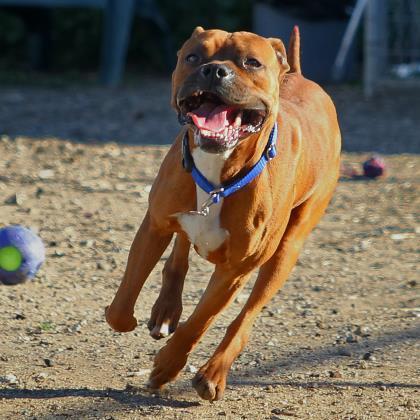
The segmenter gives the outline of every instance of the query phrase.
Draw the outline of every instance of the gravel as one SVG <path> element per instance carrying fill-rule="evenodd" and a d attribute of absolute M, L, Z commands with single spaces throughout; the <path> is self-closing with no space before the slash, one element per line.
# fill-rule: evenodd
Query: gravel
<path fill-rule="evenodd" d="M 152 395 L 145 387 L 154 356 L 163 343 L 151 340 L 146 326 L 151 308 L 159 292 L 162 266 L 170 250 L 165 253 L 143 289 L 135 312 L 140 322 L 136 331 L 126 334 L 113 333 L 104 321 L 104 307 L 109 304 L 122 275 L 130 245 L 146 209 L 148 194 L 159 165 L 177 129 L 176 117 L 169 107 L 169 81 L 149 79 L 139 85 L 111 91 L 89 87 L 58 89 L 19 87 L 3 89 L 0 100 L 0 225 L 20 223 L 38 230 L 47 248 L 47 260 L 34 281 L 12 287 L 0 286 L 0 418 L 22 418 L 211 419 L 215 418 L 246 419 L 294 418 L 335 419 L 416 419 L 419 411 L 418 356 L 418 253 L 419 163 L 420 102 L 415 92 L 384 92 L 373 102 L 365 102 L 358 87 L 333 87 L 331 91 L 338 106 L 347 151 L 343 155 L 344 164 L 359 167 L 371 150 L 384 152 L 389 176 L 376 181 L 343 178 L 323 220 L 310 236 L 289 281 L 257 318 L 249 343 L 233 367 L 224 400 L 211 404 L 200 400 L 189 385 L 195 370 L 204 364 L 222 338 L 225 329 L 242 307 L 254 280 L 220 317 L 194 352 L 180 378 L 164 392 Z M 192 252 L 184 294 L 182 321 L 191 313 L 206 286 L 213 267 Z M 11 196 L 25 198 L 4 203 Z"/>

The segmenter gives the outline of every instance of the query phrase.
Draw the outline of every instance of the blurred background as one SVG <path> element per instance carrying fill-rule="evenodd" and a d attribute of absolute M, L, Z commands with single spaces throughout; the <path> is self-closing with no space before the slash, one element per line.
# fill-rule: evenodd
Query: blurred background
<path fill-rule="evenodd" d="M 176 2 L 163 0 L 0 0 L 0 85 L 3 90 L 0 100 L 0 133 L 7 135 L 51 136 L 80 141 L 117 141 L 125 143 L 170 144 L 177 128 L 175 116 L 169 109 L 169 76 L 176 63 L 176 52 L 197 25 L 231 31 L 248 30 L 262 35 L 279 37 L 287 43 L 293 24 L 299 24 L 302 35 L 302 59 L 304 75 L 323 84 L 336 100 L 345 134 L 344 138 L 346 150 L 365 151 L 374 150 L 385 153 L 420 151 L 416 121 L 420 111 L 416 93 L 420 78 L 420 0 L 260 0 L 216 0 L 212 1 L 190 0 Z M 390 125 L 390 117 L 396 109 L 401 114 L 400 124 Z M 382 111 L 383 121 L 378 119 L 378 109 Z M 159 135 L 155 133 L 156 123 L 160 129 Z M 399 140 L 404 130 L 404 144 Z"/>

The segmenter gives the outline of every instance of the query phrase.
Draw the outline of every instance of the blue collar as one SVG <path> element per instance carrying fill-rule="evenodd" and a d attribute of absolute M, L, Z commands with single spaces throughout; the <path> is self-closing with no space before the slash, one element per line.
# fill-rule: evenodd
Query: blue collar
<path fill-rule="evenodd" d="M 216 186 L 209 181 L 205 177 L 198 169 L 195 165 L 189 148 L 188 137 L 188 132 L 185 133 L 182 145 L 183 165 L 186 170 L 190 172 L 196 184 L 209 195 L 208 199 L 201 205 L 201 210 L 196 213 L 206 216 L 209 211 L 209 206 L 219 202 L 221 198 L 226 198 L 240 189 L 244 187 L 257 177 L 263 170 L 269 161 L 275 157 L 277 153 L 276 147 L 277 135 L 277 123 L 276 121 L 272 129 L 264 152 L 257 163 L 242 177 L 230 183 L 224 183 L 219 187 Z"/>

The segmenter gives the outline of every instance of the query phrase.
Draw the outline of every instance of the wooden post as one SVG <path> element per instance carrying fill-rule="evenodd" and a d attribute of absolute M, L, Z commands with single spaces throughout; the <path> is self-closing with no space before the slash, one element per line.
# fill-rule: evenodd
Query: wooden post
<path fill-rule="evenodd" d="M 367 5 L 365 17 L 365 29 L 364 52 L 364 93 L 367 98 L 371 97 L 374 93 L 380 79 L 383 75 L 386 67 L 387 55 L 387 36 L 386 32 L 387 22 L 387 0 L 369 0 Z"/>

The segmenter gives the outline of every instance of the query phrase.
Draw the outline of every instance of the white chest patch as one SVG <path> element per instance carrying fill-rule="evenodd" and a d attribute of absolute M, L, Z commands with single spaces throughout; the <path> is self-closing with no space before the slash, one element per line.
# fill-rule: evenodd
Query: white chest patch
<path fill-rule="evenodd" d="M 229 235 L 228 231 L 220 227 L 220 214 L 223 201 L 222 197 L 218 203 L 211 205 L 207 216 L 191 213 L 183 213 L 178 215 L 178 220 L 182 228 L 188 236 L 191 243 L 195 245 L 199 254 L 205 259 L 209 252 L 213 251 L 220 247 Z M 231 152 L 226 152 L 222 154 L 215 154 L 204 152 L 198 146 L 191 152 L 196 166 L 205 177 L 216 186 L 220 185 L 221 179 L 221 173 L 226 160 L 229 156 Z M 197 204 L 197 211 L 208 198 L 208 194 L 203 191 L 200 187 L 196 186 Z"/>

